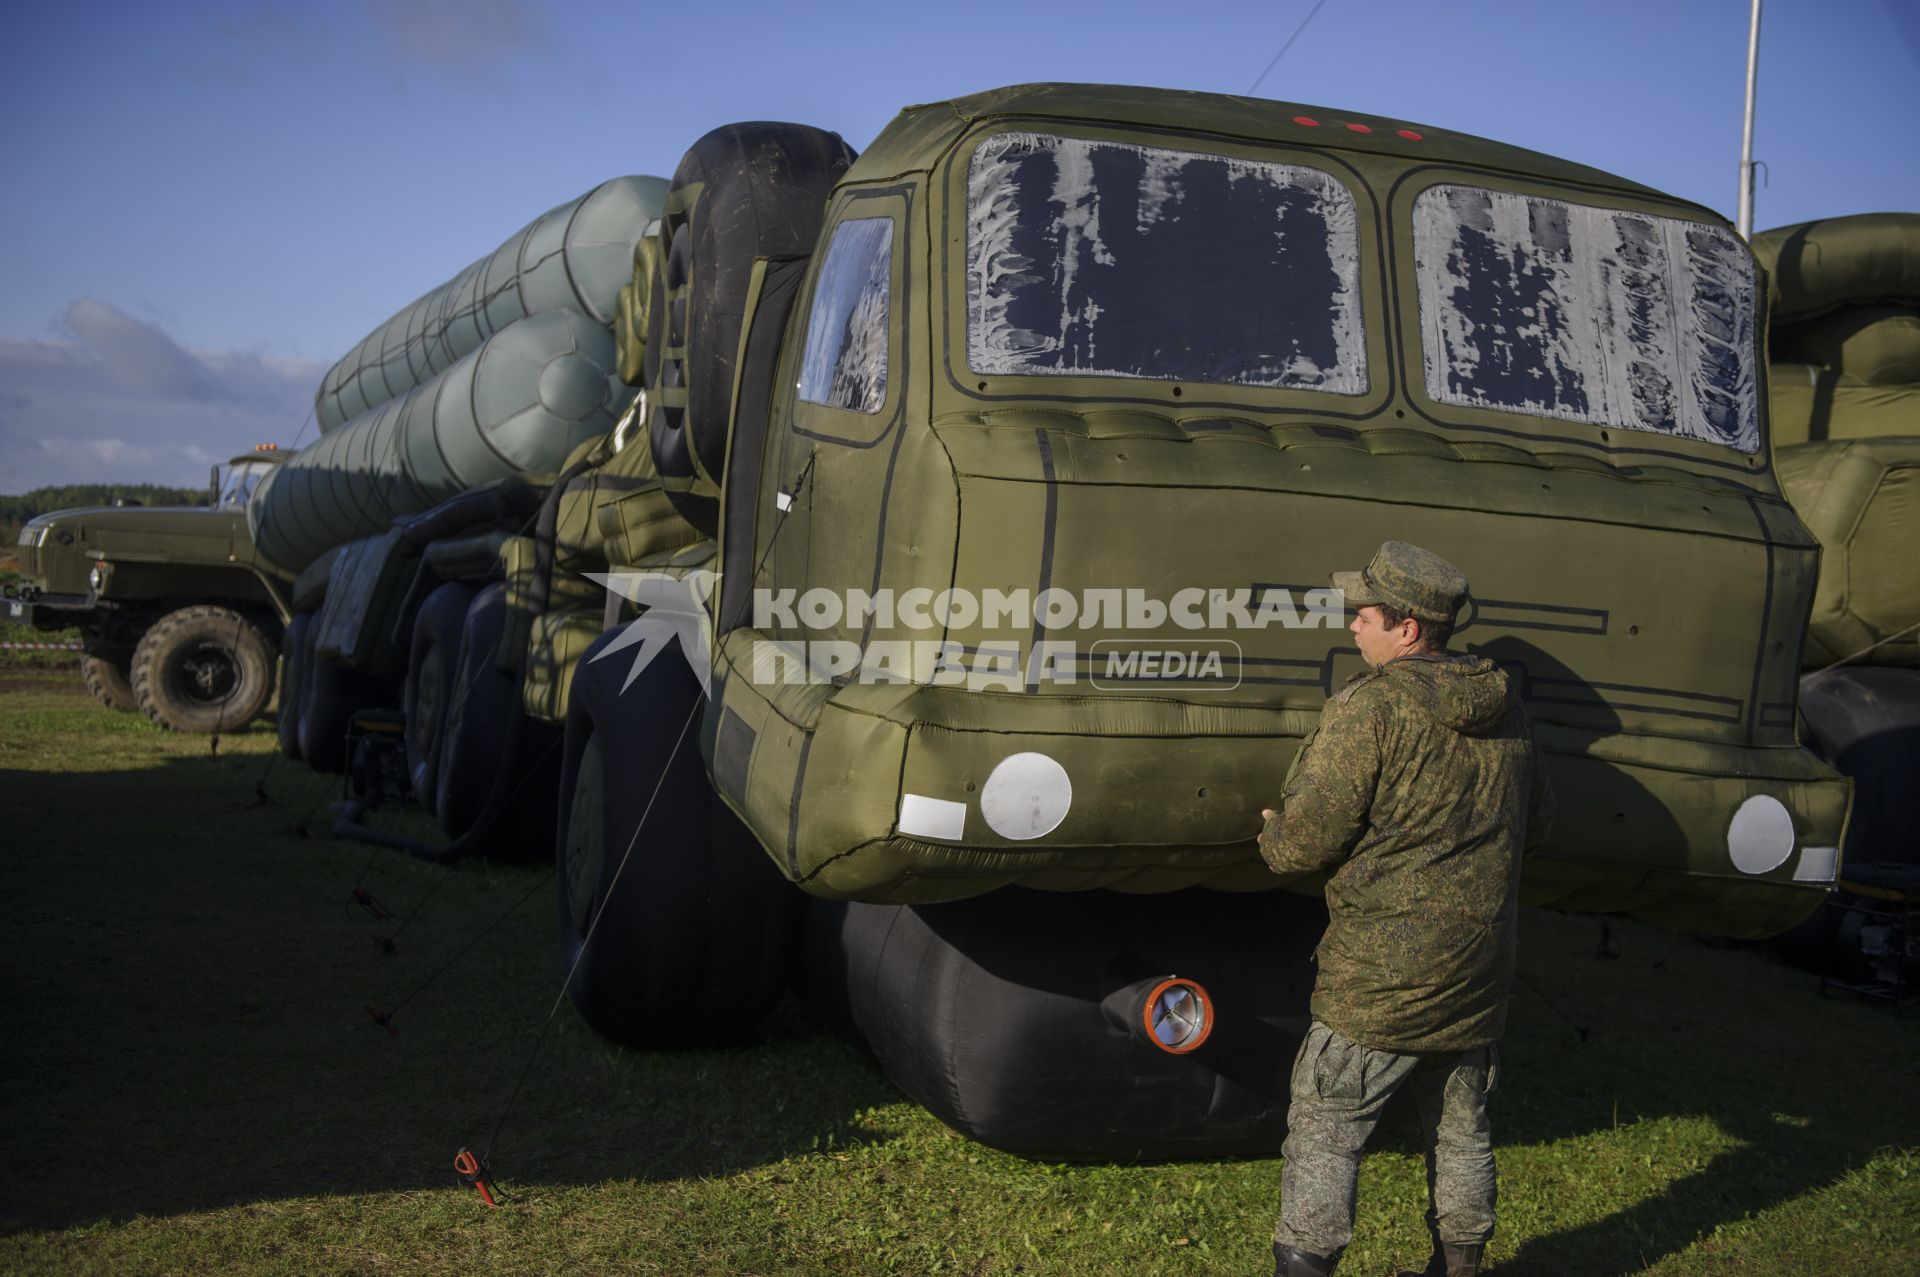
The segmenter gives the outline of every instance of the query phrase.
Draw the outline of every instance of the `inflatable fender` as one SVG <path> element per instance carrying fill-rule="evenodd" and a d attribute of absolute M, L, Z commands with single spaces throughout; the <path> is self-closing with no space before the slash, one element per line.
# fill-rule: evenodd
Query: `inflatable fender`
<path fill-rule="evenodd" d="M 1014 887 L 974 899 L 926 907 L 815 902 L 806 933 L 802 991 L 812 1009 L 851 1031 L 901 1089 L 964 1135 L 1009 1152 L 1051 1160 L 1116 1160 L 1272 1155 L 1285 1138 L 1290 1063 L 1309 1022 L 1313 950 L 1327 918 L 1321 901 L 1283 891 L 1232 894 L 1196 889 L 1144 897 L 1105 891 L 1050 893 Z M 1155 1043 L 1145 1031 L 1150 996 L 1170 980 L 1190 981 L 1204 991 L 1208 1022 L 1199 1042 Z"/>
<path fill-rule="evenodd" d="M 719 800 L 705 774 L 700 745 L 701 689 L 675 646 L 670 646 L 622 691 L 632 663 L 624 654 L 603 662 L 594 659 L 620 632 L 614 630 L 592 644 L 575 675 L 566 730 L 556 862 L 557 919 L 570 999 L 597 1033 L 630 1045 L 661 1048 L 709 1046 L 742 1041 L 759 1027 L 787 987 L 798 952 L 806 896 L 787 883 L 748 831 Z"/>
<path fill-rule="evenodd" d="M 856 156 L 839 135 L 794 123 L 750 122 L 724 126 L 703 136 L 682 158 L 670 185 L 651 261 L 635 271 L 636 284 L 645 279 L 650 290 L 644 313 L 648 328 L 642 365 L 651 416 L 648 423 L 655 461 L 681 516 L 710 536 L 718 530 L 718 488 L 724 469 L 737 358 L 755 258 L 805 257 L 812 252 L 822 225 L 826 199 Z"/>
<path fill-rule="evenodd" d="M 436 810 L 440 756 L 451 693 L 455 684 L 461 632 L 474 591 L 462 583 L 450 582 L 437 587 L 422 604 L 414 620 L 402 702 L 405 719 L 405 747 L 408 778 L 417 801 L 431 814 Z"/>

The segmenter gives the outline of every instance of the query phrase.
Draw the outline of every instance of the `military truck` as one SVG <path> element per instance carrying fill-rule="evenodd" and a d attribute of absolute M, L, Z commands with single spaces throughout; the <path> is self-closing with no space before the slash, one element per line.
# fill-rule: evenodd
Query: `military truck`
<path fill-rule="evenodd" d="M 557 918 L 572 1001 L 600 1032 L 642 1046 L 698 1046 L 748 1034 L 790 984 L 866 1044 L 900 1086 L 958 1129 L 1000 1147 L 1061 1158 L 1273 1151 L 1285 1133 L 1284 1051 L 1305 1025 L 1319 881 L 1277 881 L 1254 852 L 1259 820 L 1326 698 L 1363 667 L 1327 578 L 1398 536 L 1461 563 L 1474 584 L 1453 645 L 1501 662 L 1523 690 L 1562 811 L 1519 886 L 1523 901 L 1737 936 L 1781 931 L 1820 905 L 1836 875 L 1850 788 L 1795 740 L 1796 687 L 1820 547 L 1782 495 L 1767 439 L 1759 270 L 1722 217 L 1577 164 L 1402 120 L 1245 98 L 1105 86 L 1025 85 L 905 110 L 858 158 L 838 136 L 795 124 L 735 124 L 699 140 L 660 196 L 600 338 L 569 319 L 551 357 L 520 357 L 547 412 L 522 465 L 461 484 L 448 458 L 488 456 L 440 414 L 494 384 L 437 342 L 476 330 L 469 275 L 402 311 L 327 379 L 360 413 L 263 485 L 250 510 L 261 549 L 298 574 L 299 709 L 337 728 L 341 686 L 387 679 L 421 777 L 463 755 L 489 764 L 476 829 L 531 803 L 557 803 Z"/>
<path fill-rule="evenodd" d="M 90 693 L 110 709 L 141 712 L 164 729 L 201 732 L 234 731 L 262 713 L 271 699 L 290 582 L 254 553 L 245 513 L 252 492 L 284 455 L 268 444 L 212 468 L 206 507 L 104 507 L 63 510 L 36 517 L 23 527 L 18 539 L 20 578 L 0 601 L 0 616 L 50 632 L 79 627 L 83 639 L 82 673 Z"/>

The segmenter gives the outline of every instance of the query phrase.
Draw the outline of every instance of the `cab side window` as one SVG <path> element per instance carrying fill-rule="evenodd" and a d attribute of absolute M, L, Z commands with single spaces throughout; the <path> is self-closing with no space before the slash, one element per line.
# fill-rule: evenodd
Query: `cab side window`
<path fill-rule="evenodd" d="M 811 403 L 868 414 L 879 413 L 887 399 L 889 310 L 892 269 L 893 220 L 885 217 L 847 220 L 836 228 L 814 292 L 798 385 L 798 398 Z"/>

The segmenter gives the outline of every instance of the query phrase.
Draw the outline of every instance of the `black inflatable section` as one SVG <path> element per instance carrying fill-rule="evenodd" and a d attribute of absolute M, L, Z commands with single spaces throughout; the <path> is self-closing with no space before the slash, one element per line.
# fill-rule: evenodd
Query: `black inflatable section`
<path fill-rule="evenodd" d="M 388 681 L 375 679 L 336 662 L 314 656 L 310 640 L 299 717 L 298 735 L 301 758 L 311 767 L 321 772 L 344 773 L 348 762 L 346 736 L 353 715 L 361 710 L 391 705 L 394 690 Z"/>
<path fill-rule="evenodd" d="M 1842 667 L 1809 675 L 1800 682 L 1800 709 L 1805 723 L 1805 742 L 1855 782 L 1855 794 L 1842 858 L 1843 872 L 1847 863 L 1920 863 L 1920 706 L 1920 670 L 1876 667 Z"/>
<path fill-rule="evenodd" d="M 684 483 L 704 474 L 718 484 L 724 473 L 735 371 L 754 258 L 803 258 L 813 252 L 828 195 L 855 155 L 839 135 L 790 123 L 750 122 L 724 126 L 703 136 L 683 157 L 672 180 L 660 232 L 663 267 L 657 274 L 649 304 L 645 380 L 651 407 L 649 429 L 654 458 L 678 512 L 709 535 L 717 534 L 718 500 L 684 491 Z"/>
<path fill-rule="evenodd" d="M 402 703 L 406 726 L 404 737 L 408 778 L 416 800 L 430 813 L 436 810 L 440 760 L 449 705 L 455 684 L 463 625 L 474 593 L 470 587 L 454 581 L 440 585 L 427 597 L 414 618 Z"/>
<path fill-rule="evenodd" d="M 1327 919 L 1323 903 L 1284 891 L 1234 896 L 1199 889 L 1144 897 L 1097 891 L 1065 895 L 1010 888 L 974 900 L 924 907 L 815 903 L 807 926 L 803 986 L 810 1007 L 852 1031 L 896 1085 L 959 1132 L 1002 1150 L 1043 1159 L 1085 1161 L 1204 1158 L 1277 1153 L 1285 1136 L 1290 1065 L 1308 1023 L 1313 972 L 1310 956 Z M 1170 1054 L 1147 1041 L 1123 1010 L 1138 1005 L 1139 992 L 1172 975 L 1198 982 L 1212 998 L 1216 1024 L 1204 1042 L 1187 1054 Z"/>
<path fill-rule="evenodd" d="M 507 621 L 506 586 L 497 582 L 480 590 L 468 603 L 460 623 L 453 686 L 442 732 L 434 808 L 444 832 L 457 839 L 475 827 L 485 812 L 500 777 L 512 774 L 518 725 L 522 717 L 518 680 L 497 668 L 495 655 Z"/>
<path fill-rule="evenodd" d="M 311 653 L 307 638 L 313 622 L 313 614 L 301 613 L 293 617 L 286 628 L 282 645 L 284 664 L 280 685 L 280 699 L 276 723 L 279 747 L 284 757 L 300 760 L 299 725 L 304 702 L 306 673 L 311 661 Z"/>
<path fill-rule="evenodd" d="M 575 675 L 567 727 L 557 847 L 556 899 L 563 971 L 574 971 L 567 990 L 575 1006 L 596 1031 L 618 1042 L 654 1048 L 701 1047 L 741 1042 L 758 1028 L 788 985 L 798 955 L 806 898 L 784 879 L 745 827 L 716 796 L 704 771 L 699 741 L 701 690 L 677 648 L 669 647 L 622 693 L 630 662 L 619 658 L 597 663 L 592 659 L 614 636 L 609 633 L 589 648 Z M 569 863 L 568 849 L 589 741 L 600 759 L 601 781 L 580 795 L 581 804 L 597 804 L 596 835 L 582 864 Z"/>

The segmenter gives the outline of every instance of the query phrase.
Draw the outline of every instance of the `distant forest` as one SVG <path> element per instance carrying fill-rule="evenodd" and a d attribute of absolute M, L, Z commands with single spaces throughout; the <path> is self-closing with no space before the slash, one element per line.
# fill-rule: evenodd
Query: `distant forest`
<path fill-rule="evenodd" d="M 204 505 L 208 494 L 206 487 L 183 488 L 144 484 L 76 484 L 34 489 L 22 495 L 0 495 L 0 523 L 7 531 L 5 546 L 11 547 L 22 525 L 38 515 L 66 508 L 111 505 L 116 497 L 150 506 L 167 505 Z"/>

